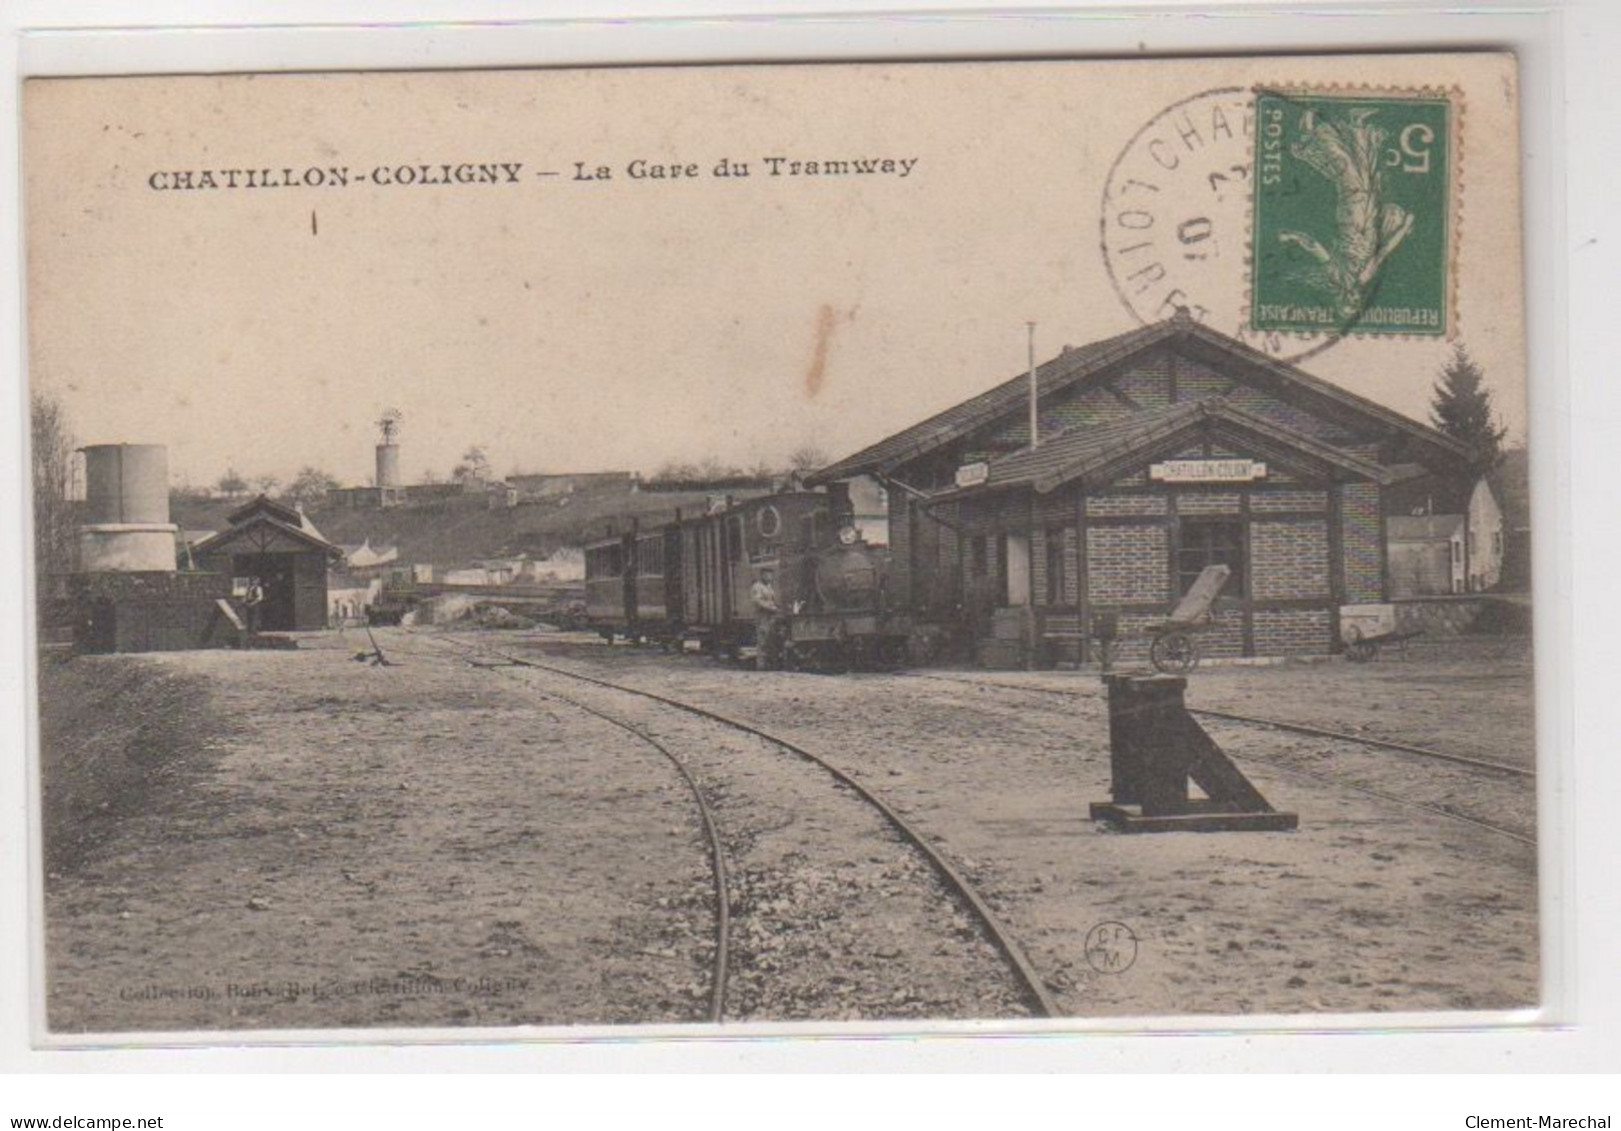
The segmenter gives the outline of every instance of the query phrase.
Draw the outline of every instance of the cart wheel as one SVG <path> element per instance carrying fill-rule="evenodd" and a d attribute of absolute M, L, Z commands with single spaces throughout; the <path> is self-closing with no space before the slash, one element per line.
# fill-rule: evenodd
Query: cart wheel
<path fill-rule="evenodd" d="M 1347 660 L 1357 663 L 1365 663 L 1374 659 L 1378 653 L 1379 647 L 1377 643 L 1360 639 L 1356 639 L 1346 643 L 1345 653 Z"/>
<path fill-rule="evenodd" d="M 1364 639 L 1361 629 L 1353 625 L 1349 629 L 1345 642 L 1345 655 L 1348 662 L 1363 663 L 1371 661 L 1378 654 L 1378 643 Z"/>
<path fill-rule="evenodd" d="M 1191 635 L 1181 632 L 1170 632 L 1155 638 L 1151 646 L 1150 655 L 1151 662 L 1158 672 L 1172 674 L 1184 674 L 1198 665 L 1199 658 L 1196 642 Z"/>

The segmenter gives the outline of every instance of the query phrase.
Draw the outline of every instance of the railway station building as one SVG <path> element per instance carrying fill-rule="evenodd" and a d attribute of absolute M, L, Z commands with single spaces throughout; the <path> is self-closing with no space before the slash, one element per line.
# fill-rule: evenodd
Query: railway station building
<path fill-rule="evenodd" d="M 1067 349 L 1035 369 L 1037 444 L 1031 445 L 1030 375 L 1021 374 L 823 469 L 808 480 L 819 485 L 869 476 L 887 489 L 891 567 L 887 594 L 926 622 L 967 624 L 982 664 L 1006 668 L 1094 660 L 1097 637 L 1113 635 L 1125 660 L 1146 654 L 1148 626 L 1161 621 L 1206 565 L 1224 564 L 1232 571 L 1199 645 L 1206 656 L 1274 656 L 1327 653 L 1338 648 L 1340 606 L 1384 602 L 1389 594 L 1385 522 L 1388 487 L 1423 477 L 1451 483 L 1467 475 L 1468 450 L 1435 430 L 1245 345 L 1182 314 L 1088 346 Z"/>

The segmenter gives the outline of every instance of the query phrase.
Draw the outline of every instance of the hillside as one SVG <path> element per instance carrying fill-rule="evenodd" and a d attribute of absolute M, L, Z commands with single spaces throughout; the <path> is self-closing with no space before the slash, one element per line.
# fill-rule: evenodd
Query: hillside
<path fill-rule="evenodd" d="M 523 503 L 511 509 L 490 510 L 482 493 L 430 504 L 377 510 L 330 507 L 312 507 L 308 514 L 323 535 L 336 544 L 355 545 L 369 539 L 372 545 L 398 545 L 401 564 L 430 563 L 441 569 L 481 559 L 526 553 L 541 558 L 560 548 L 579 546 L 604 537 L 611 521 L 622 531 L 633 519 L 648 527 L 673 519 L 678 508 L 688 516 L 706 510 L 709 496 L 703 492 L 586 492 Z M 244 501 L 177 499 L 172 501 L 172 520 L 186 529 L 221 530 L 227 525 L 226 516 Z M 738 498 L 762 492 L 738 492 Z"/>

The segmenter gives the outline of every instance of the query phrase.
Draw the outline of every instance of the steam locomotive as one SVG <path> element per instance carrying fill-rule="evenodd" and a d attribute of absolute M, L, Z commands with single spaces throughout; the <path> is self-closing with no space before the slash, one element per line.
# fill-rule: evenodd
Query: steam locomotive
<path fill-rule="evenodd" d="M 615 637 L 658 643 L 674 650 L 695 639 L 703 652 L 737 659 L 746 647 L 762 650 L 789 668 L 835 670 L 897 666 L 905 661 L 910 622 L 906 615 L 886 608 L 885 590 L 889 553 L 864 541 L 842 497 L 819 492 L 793 491 L 730 504 L 700 517 L 681 518 L 650 531 L 637 528 L 586 546 L 586 623 L 611 642 Z M 766 569 L 772 571 L 779 614 L 772 629 L 773 640 L 756 640 L 757 616 L 750 590 Z"/>

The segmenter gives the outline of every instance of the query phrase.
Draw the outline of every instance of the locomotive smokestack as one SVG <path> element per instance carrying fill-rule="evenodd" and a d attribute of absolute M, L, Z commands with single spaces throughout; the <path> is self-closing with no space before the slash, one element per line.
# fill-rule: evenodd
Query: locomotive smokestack
<path fill-rule="evenodd" d="M 1030 446 L 1033 450 L 1039 446 L 1038 395 L 1037 373 L 1035 359 L 1034 339 L 1036 322 L 1030 320 L 1027 324 L 1028 338 L 1029 389 L 1029 407 Z"/>

